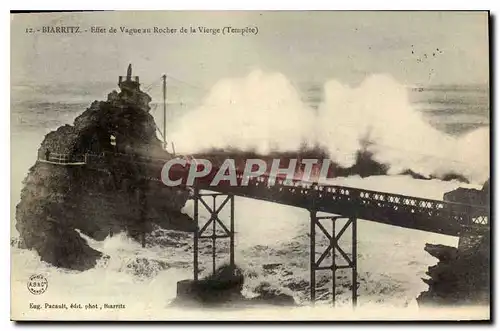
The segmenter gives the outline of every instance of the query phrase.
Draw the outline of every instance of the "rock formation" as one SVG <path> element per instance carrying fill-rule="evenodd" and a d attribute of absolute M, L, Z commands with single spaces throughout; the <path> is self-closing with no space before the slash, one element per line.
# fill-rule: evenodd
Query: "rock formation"
<path fill-rule="evenodd" d="M 437 264 L 428 268 L 427 274 L 431 278 L 422 280 L 430 286 L 427 291 L 421 293 L 417 300 L 420 305 L 490 305 L 490 236 L 489 232 L 483 233 L 464 232 L 459 239 L 458 248 L 442 245 L 427 244 L 425 250 L 440 261 Z M 461 188 L 444 194 L 444 200 L 485 206 L 489 206 L 490 186 L 488 179 L 481 190 L 467 189 Z"/>
<path fill-rule="evenodd" d="M 471 249 L 463 251 L 456 248 L 442 245 L 435 245 L 427 244 L 425 250 L 433 256 L 440 260 L 435 266 L 429 267 L 427 274 L 430 278 L 423 281 L 429 285 L 429 289 L 421 294 L 417 299 L 419 305 L 445 305 L 449 306 L 462 305 L 489 305 L 490 301 L 490 236 L 488 235 L 481 238 L 481 241 Z"/>
<path fill-rule="evenodd" d="M 161 141 L 157 138 L 155 122 L 149 111 L 150 96 L 140 90 L 138 80 L 133 82 L 130 69 L 125 81 L 120 78 L 120 93 L 114 91 L 108 95 L 107 101 L 96 101 L 74 121 L 74 125 L 65 125 L 46 135 L 39 149 L 39 160 L 30 168 L 21 193 L 21 200 L 16 209 L 16 227 L 20 234 L 20 245 L 24 248 L 33 249 L 38 252 L 42 260 L 59 267 L 83 270 L 93 267 L 101 254 L 88 246 L 77 230 L 97 240 L 102 240 L 111 234 L 124 231 L 134 238 L 139 239 L 142 233 L 149 231 L 152 223 L 168 229 L 191 231 L 194 227 L 193 220 L 180 212 L 188 197 L 188 192 L 179 188 L 168 188 L 161 183 L 144 179 L 144 165 L 132 161 L 140 157 L 149 157 L 166 159 L 173 157 L 163 150 Z M 98 168 L 75 164 L 65 165 L 48 162 L 59 154 L 68 155 L 68 164 L 83 160 L 84 155 L 104 155 L 112 155 L 103 161 Z M 113 155 L 124 154 L 120 162 L 114 162 Z M 122 162 L 128 157 L 131 162 Z"/>
<path fill-rule="evenodd" d="M 259 295 L 251 299 L 243 297 L 242 292 L 244 281 L 243 271 L 236 266 L 227 264 L 220 267 L 212 274 L 201 280 L 182 280 L 177 283 L 177 296 L 171 304 L 175 306 L 206 307 L 224 306 L 234 308 L 240 308 L 257 305 L 267 305 L 290 306 L 296 305 L 294 298 L 291 296 L 283 293 L 266 282 L 261 283 L 255 290 Z"/>

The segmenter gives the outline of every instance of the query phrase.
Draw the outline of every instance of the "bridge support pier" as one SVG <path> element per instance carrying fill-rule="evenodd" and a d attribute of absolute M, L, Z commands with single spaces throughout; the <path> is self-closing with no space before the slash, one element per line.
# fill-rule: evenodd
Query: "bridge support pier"
<path fill-rule="evenodd" d="M 234 254 L 234 195 L 230 194 L 212 193 L 201 193 L 196 189 L 194 193 L 194 219 L 196 226 L 194 234 L 194 243 L 193 248 L 194 252 L 194 280 L 198 280 L 199 272 L 199 243 L 200 239 L 211 239 L 212 257 L 212 272 L 215 272 L 217 268 L 216 253 L 216 249 L 217 239 L 229 238 L 229 262 L 232 267 L 235 267 Z M 224 224 L 220 218 L 220 213 L 229 202 L 230 212 L 230 224 L 229 228 Z M 210 218 L 200 226 L 201 219 L 199 215 L 199 211 L 200 205 L 210 213 Z M 204 234 L 209 231 L 209 227 L 211 227 L 211 234 Z M 217 197 L 222 197 L 222 201 L 217 201 Z"/>
<path fill-rule="evenodd" d="M 331 270 L 332 274 L 332 303 L 335 307 L 336 297 L 335 291 L 336 289 L 336 274 L 338 269 L 351 269 L 352 273 L 351 284 L 352 282 L 351 294 L 353 307 L 357 306 L 357 221 L 356 217 L 329 216 L 317 216 L 317 211 L 310 211 L 310 294 L 312 305 L 316 300 L 316 293 L 317 287 L 316 276 L 316 272 L 322 270 Z M 321 233 L 328 239 L 329 243 L 327 247 L 321 251 L 320 257 L 316 259 L 317 234 L 315 230 L 319 227 Z M 351 257 L 340 247 L 339 242 L 350 226 L 351 230 Z M 340 219 L 345 219 L 345 222 L 338 232 L 336 230 L 336 224 Z M 324 224 L 326 219 L 332 222 L 331 233 Z M 331 260 L 331 264 L 324 264 L 330 254 Z M 336 255 L 340 255 L 342 257 L 336 260 Z M 337 264 L 337 260 L 344 261 Z"/>

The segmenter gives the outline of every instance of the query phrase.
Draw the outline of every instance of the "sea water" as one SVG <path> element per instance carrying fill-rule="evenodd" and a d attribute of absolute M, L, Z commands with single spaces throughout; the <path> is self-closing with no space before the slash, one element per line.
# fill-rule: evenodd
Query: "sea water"
<path fill-rule="evenodd" d="M 280 74 L 257 71 L 243 78 L 222 80 L 212 87 L 188 87 L 170 82 L 167 112 L 167 139 L 174 142 L 178 153 L 194 152 L 201 148 L 222 147 L 229 142 L 242 149 L 255 149 L 263 153 L 273 150 L 292 150 L 303 144 L 320 144 L 340 163 L 351 164 L 360 137 L 371 139 L 375 157 L 378 161 L 391 164 L 393 174 L 384 176 L 335 178 L 330 181 L 336 184 L 436 199 L 441 199 L 443 193 L 461 187 L 480 188 L 489 173 L 489 94 L 487 86 L 403 86 L 389 77 L 372 77 L 357 86 L 348 86 L 334 80 L 326 82 L 292 82 Z M 179 313 L 164 311 L 175 296 L 176 281 L 192 277 L 192 239 L 191 235 L 158 229 L 146 248 L 122 234 L 98 242 L 82 235 L 90 245 L 106 255 L 95 268 L 82 272 L 59 269 L 40 261 L 37 252 L 12 247 L 12 299 L 27 303 L 34 300 L 56 303 L 73 298 L 84 304 L 126 304 L 126 310 L 75 312 L 61 312 L 61 317 L 78 319 L 86 316 L 114 318 L 175 318 Z M 246 273 L 244 295 L 251 297 L 259 284 L 266 282 L 293 296 L 299 304 L 306 305 L 308 301 L 309 264 L 309 216 L 306 210 L 236 196 L 236 262 Z M 427 269 L 438 261 L 423 250 L 426 243 L 456 246 L 457 238 L 360 220 L 358 224 L 358 254 L 359 306 L 396 307 L 408 309 L 416 308 L 415 298 L 428 287 L 421 280 Z M 62 125 L 69 124 L 95 100 L 104 100 L 115 84 L 105 83 L 12 86 L 11 102 L 12 171 L 11 190 L 11 236 L 14 241 L 18 234 L 15 228 L 15 206 L 19 202 L 23 179 L 36 159 L 36 152 L 46 134 Z M 469 179 L 471 184 L 436 179 L 420 180 L 397 174 L 403 166 L 425 174 L 453 171 Z M 26 287 L 26 280 L 34 273 L 45 275 L 49 282 L 48 291 L 35 300 Z M 153 86 L 149 93 L 154 97 L 151 112 L 158 124 L 163 123 L 160 88 Z M 339 306 L 348 305 L 350 292 L 346 273 L 337 292 Z M 331 301 L 326 289 L 332 287 L 324 274 L 320 303 L 326 305 Z M 200 258 L 204 275 L 210 270 L 210 258 L 207 248 Z M 154 245 L 160 236 L 176 238 L 177 246 Z M 188 202 L 182 211 L 193 217 L 192 200 Z M 137 273 L 137 266 L 145 263 L 153 270 Z M 273 270 L 263 270 L 266 264 L 279 265 Z M 209 219 L 209 214 L 201 209 L 201 219 Z M 349 252 L 349 237 L 341 243 Z M 170 267 L 162 267 L 154 261 L 165 261 Z M 220 264 L 228 257 L 221 253 Z M 225 209 L 220 218 L 229 216 Z"/>

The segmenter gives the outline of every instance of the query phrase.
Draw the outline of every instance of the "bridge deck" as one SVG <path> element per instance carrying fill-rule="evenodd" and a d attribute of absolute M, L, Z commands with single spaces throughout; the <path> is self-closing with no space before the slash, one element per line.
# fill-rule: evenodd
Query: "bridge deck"
<path fill-rule="evenodd" d="M 51 160 L 47 160 L 39 159 L 38 162 L 57 165 L 62 165 L 66 166 L 70 165 L 77 166 L 81 166 L 87 164 L 84 162 L 65 162 L 58 160 L 57 161 Z"/>
<path fill-rule="evenodd" d="M 199 188 L 288 205 L 313 210 L 336 214 L 348 217 L 353 216 L 358 218 L 391 225 L 449 235 L 459 236 L 464 230 L 479 232 L 489 230 L 489 209 L 485 206 L 479 206 L 419 198 L 414 197 L 342 186 L 325 185 L 316 183 L 293 182 L 291 186 L 284 181 L 279 179 L 273 185 L 269 185 L 266 177 L 251 178 L 247 187 L 239 186 L 220 185 L 215 188 L 205 185 L 198 185 Z"/>
<path fill-rule="evenodd" d="M 442 201 L 342 186 L 328 185 L 317 183 L 276 179 L 264 175 L 256 178 L 250 178 L 246 186 L 241 186 L 242 174 L 237 174 L 238 186 L 230 186 L 228 182 L 222 182 L 215 187 L 209 185 L 211 178 L 196 181 L 193 187 L 260 200 L 351 217 L 408 228 L 449 235 L 458 236 L 465 231 L 481 232 L 489 230 L 489 206 L 484 206 Z M 99 155 L 90 154 L 73 161 L 64 156 L 58 156 L 58 162 L 51 159 L 47 163 L 54 162 L 61 165 L 84 165 L 91 168 L 100 168 L 105 165 L 109 167 L 113 165 L 129 165 L 131 161 L 135 164 L 141 165 L 141 175 L 149 180 L 161 181 L 161 170 L 166 160 L 115 154 Z M 187 171 L 185 170 L 178 176 L 185 176 Z"/>

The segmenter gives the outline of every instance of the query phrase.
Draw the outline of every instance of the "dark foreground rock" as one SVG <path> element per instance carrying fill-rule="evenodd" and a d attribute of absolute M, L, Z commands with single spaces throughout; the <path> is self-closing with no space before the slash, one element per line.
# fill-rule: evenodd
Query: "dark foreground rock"
<path fill-rule="evenodd" d="M 489 236 L 484 236 L 477 245 L 472 249 L 463 251 L 453 247 L 427 244 L 425 250 L 440 260 L 435 266 L 429 267 L 427 274 L 430 278 L 423 281 L 429 285 L 429 289 L 421 294 L 417 299 L 419 305 L 427 306 L 438 305 L 490 305 L 490 240 Z"/>
<path fill-rule="evenodd" d="M 235 308 L 246 307 L 254 305 L 274 305 L 285 306 L 296 305 L 293 297 L 274 289 L 268 284 L 264 283 L 257 287 L 255 291 L 260 294 L 258 296 L 250 299 L 243 296 L 241 292 L 243 288 L 244 278 L 242 271 L 235 266 L 225 265 L 216 270 L 216 272 L 208 277 L 197 281 L 191 280 L 182 280 L 177 283 L 177 296 L 171 305 L 186 307 L 203 307 L 212 308 L 216 307 Z"/>
<path fill-rule="evenodd" d="M 153 222 L 166 229 L 189 231 L 194 230 L 194 222 L 180 211 L 188 197 L 188 191 L 167 187 L 160 182 L 144 180 L 142 164 L 134 162 L 114 162 L 112 157 L 105 161 L 99 169 L 91 168 L 84 165 L 62 165 L 38 161 L 30 168 L 21 193 L 21 200 L 16 209 L 16 228 L 20 234 L 20 248 L 35 249 L 43 260 L 55 266 L 79 270 L 85 270 L 94 266 L 101 253 L 91 248 L 76 230 L 96 240 L 102 240 L 111 234 L 125 231 L 132 237 L 139 240 L 142 233 L 150 231 Z M 161 141 L 156 137 L 155 121 L 149 112 L 151 98 L 140 90 L 139 83 L 128 78 L 120 83 L 121 93 L 114 91 L 108 95 L 107 101 L 94 101 L 91 106 L 75 119 L 73 125 L 65 125 L 47 134 L 38 151 L 39 160 L 47 160 L 58 153 L 68 155 L 108 155 L 129 155 L 131 161 L 140 156 L 167 159 L 173 156 L 163 150 Z"/>
<path fill-rule="evenodd" d="M 417 300 L 420 305 L 490 305 L 490 299 L 490 234 L 489 230 L 481 232 L 464 231 L 459 239 L 457 248 L 448 246 L 427 244 L 424 249 L 439 260 L 437 264 L 428 268 L 427 275 L 431 278 L 422 280 L 430 286 L 428 290 L 420 294 Z M 477 205 L 489 207 L 490 195 L 490 184 L 488 179 L 480 190 L 460 188 L 444 194 L 444 201 Z M 487 222 L 491 222 L 490 216 Z"/>

